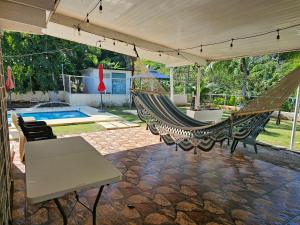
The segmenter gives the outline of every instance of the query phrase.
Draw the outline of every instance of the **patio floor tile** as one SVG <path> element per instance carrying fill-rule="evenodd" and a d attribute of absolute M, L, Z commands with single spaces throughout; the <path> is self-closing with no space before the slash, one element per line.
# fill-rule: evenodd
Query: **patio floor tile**
<path fill-rule="evenodd" d="M 169 146 L 159 142 L 159 137 L 150 134 L 144 127 L 84 134 L 81 135 L 118 168 L 123 174 L 123 180 L 105 188 L 99 203 L 97 213 L 97 220 L 99 225 L 106 224 L 177 224 L 181 225 L 204 224 L 210 225 L 225 224 L 299 224 L 300 219 L 300 195 L 298 190 L 300 183 L 300 156 L 272 150 L 260 147 L 257 156 L 251 148 L 247 149 L 239 147 L 235 154 L 231 155 L 228 150 L 222 149 L 217 146 L 210 152 L 200 152 L 195 156 L 193 152 L 175 151 L 175 146 Z M 62 224 L 61 216 L 52 201 L 28 207 L 27 214 L 35 214 L 27 218 L 27 223 L 25 221 L 25 196 L 24 165 L 18 161 L 17 155 L 14 161 L 14 169 L 15 185 L 13 214 L 14 218 L 14 224 Z M 78 203 L 70 216 L 70 224 L 92 224 L 92 218 L 89 212 Z M 98 189 L 80 190 L 80 199 L 91 207 Z M 62 203 L 67 212 L 71 211 L 75 201 L 74 193 L 63 197 Z M 128 204 L 134 205 L 133 209 L 128 208 Z"/>

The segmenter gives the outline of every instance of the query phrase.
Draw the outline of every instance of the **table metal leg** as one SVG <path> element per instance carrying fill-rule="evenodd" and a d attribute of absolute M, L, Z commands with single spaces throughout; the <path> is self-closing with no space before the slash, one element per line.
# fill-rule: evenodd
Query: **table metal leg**
<path fill-rule="evenodd" d="M 101 196 L 104 186 L 102 185 L 100 188 L 95 201 L 94 204 L 92 213 L 93 215 L 93 225 L 96 225 L 96 216 L 97 206 Z"/>
<path fill-rule="evenodd" d="M 63 208 L 61 204 L 57 198 L 54 199 L 54 200 L 57 206 L 57 207 L 59 210 L 63 218 L 63 224 L 66 225 L 68 224 L 68 219 Z"/>

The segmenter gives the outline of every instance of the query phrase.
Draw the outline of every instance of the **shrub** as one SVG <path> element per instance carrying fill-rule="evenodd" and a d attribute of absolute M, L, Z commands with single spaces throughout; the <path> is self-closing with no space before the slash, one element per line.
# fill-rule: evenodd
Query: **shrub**
<path fill-rule="evenodd" d="M 236 97 L 234 96 L 230 96 L 230 97 L 227 104 L 230 106 L 235 106 L 236 104 Z"/>
<path fill-rule="evenodd" d="M 226 100 L 222 97 L 217 97 L 219 98 L 215 98 L 213 101 L 213 104 L 218 105 L 223 105 L 224 104 L 224 100 Z"/>
<path fill-rule="evenodd" d="M 291 112 L 293 108 L 293 105 L 291 101 L 287 100 L 288 101 L 284 101 L 286 102 L 282 105 L 281 110 L 287 112 Z"/>

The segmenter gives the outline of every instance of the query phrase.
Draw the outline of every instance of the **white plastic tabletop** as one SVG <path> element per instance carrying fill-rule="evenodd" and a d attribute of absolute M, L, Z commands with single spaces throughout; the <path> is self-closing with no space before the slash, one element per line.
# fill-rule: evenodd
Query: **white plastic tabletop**
<path fill-rule="evenodd" d="M 110 184 L 121 180 L 122 175 L 120 171 L 112 165 L 112 163 L 107 160 L 92 146 L 81 137 L 80 136 L 66 138 L 45 140 L 26 143 L 25 149 L 26 157 L 25 161 L 26 165 L 26 190 L 27 198 L 29 203 L 37 203 L 60 197 L 70 192 L 87 188 L 99 187 L 102 185 Z"/>

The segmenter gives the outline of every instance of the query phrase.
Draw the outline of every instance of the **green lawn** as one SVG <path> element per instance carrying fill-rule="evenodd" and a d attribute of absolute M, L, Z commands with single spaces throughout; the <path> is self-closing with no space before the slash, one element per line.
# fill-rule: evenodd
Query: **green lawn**
<path fill-rule="evenodd" d="M 63 135 L 73 134 L 86 133 L 100 131 L 105 129 L 101 126 L 95 123 L 85 123 L 83 124 L 66 125 L 60 126 L 56 126 L 52 127 L 54 134 L 58 136 Z"/>
<path fill-rule="evenodd" d="M 289 148 L 290 139 L 291 137 L 292 121 L 281 120 L 281 124 L 280 125 L 276 125 L 276 121 L 272 119 L 267 125 L 266 127 L 266 131 L 260 134 L 258 138 L 259 141 L 267 143 L 276 146 L 282 147 Z M 298 126 L 295 141 L 295 146 L 298 151 L 300 150 L 300 129 Z"/>
<path fill-rule="evenodd" d="M 137 115 L 134 115 L 130 113 L 126 112 L 123 111 L 125 110 L 129 110 L 129 108 L 121 107 L 110 107 L 112 108 L 107 108 L 106 111 L 115 115 L 119 116 L 125 120 L 128 121 L 137 123 L 141 123 L 141 121 Z M 133 107 L 132 110 L 135 110 Z"/>

